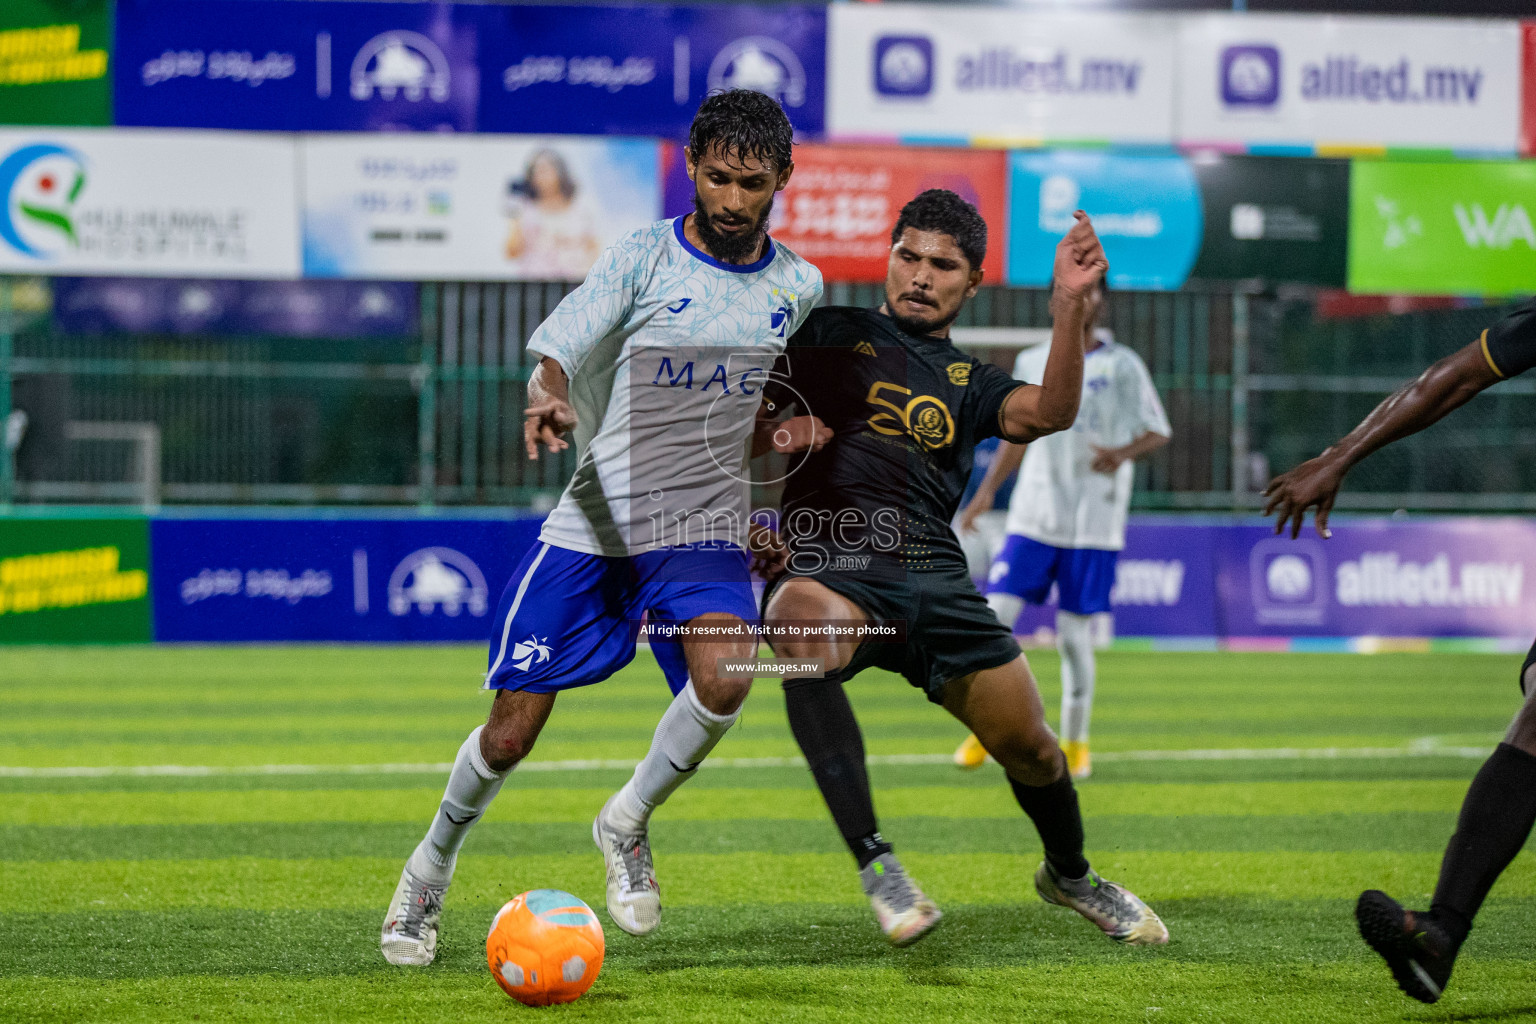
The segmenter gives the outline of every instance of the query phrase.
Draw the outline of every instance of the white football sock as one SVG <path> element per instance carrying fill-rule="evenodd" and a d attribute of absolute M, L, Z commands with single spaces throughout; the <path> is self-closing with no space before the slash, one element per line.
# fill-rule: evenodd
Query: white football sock
<path fill-rule="evenodd" d="M 622 832 L 640 832 L 645 830 L 651 813 L 687 780 L 738 718 L 740 711 L 727 715 L 716 715 L 701 704 L 691 679 L 665 712 L 656 730 L 651 748 L 630 779 L 611 802 L 608 811 L 608 822 Z"/>
<path fill-rule="evenodd" d="M 1013 632 L 1024 605 L 1023 599 L 1017 596 L 1000 592 L 987 595 L 986 600 L 988 605 L 1005 628 Z"/>
<path fill-rule="evenodd" d="M 446 884 L 452 874 L 456 856 L 471 828 L 488 807 L 512 769 L 499 773 L 490 768 L 483 758 L 480 742 L 483 725 L 471 732 L 457 754 L 441 803 L 425 837 L 412 855 L 410 866 L 412 873 L 425 881 Z"/>
<path fill-rule="evenodd" d="M 1087 742 L 1096 674 L 1092 616 L 1059 611 L 1056 618 L 1062 677 L 1061 738 L 1068 742 Z"/>

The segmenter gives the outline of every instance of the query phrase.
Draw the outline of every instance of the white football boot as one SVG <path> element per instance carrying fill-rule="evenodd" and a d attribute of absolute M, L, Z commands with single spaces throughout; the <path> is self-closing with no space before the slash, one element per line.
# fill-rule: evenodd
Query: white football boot
<path fill-rule="evenodd" d="M 402 966 L 425 966 L 433 962 L 438 936 L 438 927 L 448 883 L 432 885 L 418 879 L 411 873 L 409 860 L 393 896 L 383 924 L 380 946 L 385 959 L 392 964 Z"/>
<path fill-rule="evenodd" d="M 893 945 L 906 946 L 916 942 L 934 928 L 942 918 L 942 913 L 933 901 L 912 881 L 893 854 L 887 853 L 879 856 L 860 871 L 861 882 L 882 930 Z"/>
<path fill-rule="evenodd" d="M 643 831 L 637 833 L 623 832 L 608 823 L 608 812 L 616 794 L 604 806 L 593 822 L 593 840 L 604 857 L 607 877 L 606 906 L 611 918 L 623 930 L 636 936 L 649 934 L 658 927 L 660 920 L 659 886 L 656 877 L 647 833 Z"/>
<path fill-rule="evenodd" d="M 1108 936 L 1118 942 L 1130 945 L 1160 945 L 1169 942 L 1169 932 L 1157 914 L 1142 900 L 1120 884 L 1103 879 L 1091 869 L 1085 879 L 1071 882 L 1062 879 L 1048 862 L 1042 862 L 1035 875 L 1035 887 L 1040 898 L 1046 902 L 1071 908 L 1096 925 Z"/>

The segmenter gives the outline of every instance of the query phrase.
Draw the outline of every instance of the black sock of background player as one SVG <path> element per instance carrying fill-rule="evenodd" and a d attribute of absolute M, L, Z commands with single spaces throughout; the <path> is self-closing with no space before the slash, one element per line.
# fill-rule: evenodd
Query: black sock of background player
<path fill-rule="evenodd" d="M 791 729 L 839 830 L 861 869 L 892 847 L 879 835 L 865 764 L 865 753 L 861 732 L 841 682 L 827 679 L 801 679 L 784 681 L 786 708 Z"/>
<path fill-rule="evenodd" d="M 1536 757 L 1502 742 L 1475 777 L 1463 802 L 1456 830 L 1448 846 L 1431 907 L 1432 914 L 1459 947 L 1470 930 L 1473 919 L 1498 876 L 1521 850 L 1536 823 Z"/>
<path fill-rule="evenodd" d="M 1034 824 L 1042 840 L 1046 859 L 1060 876 L 1067 879 L 1081 879 L 1089 872 L 1089 864 L 1083 854 L 1085 839 L 1078 798 L 1070 775 L 1064 772 L 1060 779 L 1045 786 L 1034 787 L 1024 785 L 1009 777 L 1009 781 L 1019 805 Z"/>

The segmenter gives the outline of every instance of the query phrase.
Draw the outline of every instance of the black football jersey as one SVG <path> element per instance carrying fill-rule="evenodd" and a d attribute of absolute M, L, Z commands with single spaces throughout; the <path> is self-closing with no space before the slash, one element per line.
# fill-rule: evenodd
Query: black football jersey
<path fill-rule="evenodd" d="M 1493 369 L 1502 377 L 1513 377 L 1536 367 L 1536 300 L 1531 300 L 1519 306 L 1483 333 L 1482 341 L 1484 353 Z"/>
<path fill-rule="evenodd" d="M 882 312 L 862 308 L 826 307 L 815 310 L 789 342 L 768 392 L 770 399 L 821 419 L 834 433 L 823 450 L 800 457 L 786 481 L 780 525 L 797 557 L 791 568 L 799 572 L 816 571 L 821 555 L 854 569 L 865 565 L 862 555 L 903 570 L 952 569 L 966 560 L 950 525 L 971 471 L 976 442 L 1000 434 L 1002 408 L 1008 395 L 1023 384 L 1002 370 L 963 353 L 947 341 L 907 334 Z"/>

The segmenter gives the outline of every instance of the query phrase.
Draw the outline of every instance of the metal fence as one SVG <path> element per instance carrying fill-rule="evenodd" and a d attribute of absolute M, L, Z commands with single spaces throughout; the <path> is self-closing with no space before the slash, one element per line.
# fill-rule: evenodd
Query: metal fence
<path fill-rule="evenodd" d="M 0 278 L 0 418 L 17 450 L 0 463 L 0 506 L 9 502 L 267 504 L 549 505 L 572 471 L 573 453 L 528 463 L 520 444 L 529 334 L 571 287 L 559 284 L 428 283 L 421 285 L 421 325 L 416 338 L 391 341 L 62 334 L 45 309 L 15 310 L 16 279 Z M 1144 509 L 1252 509 L 1266 476 L 1315 454 L 1357 422 L 1379 399 L 1435 359 L 1469 342 L 1499 311 L 1483 307 L 1342 318 L 1321 317 L 1316 294 L 1185 290 L 1177 293 L 1118 293 L 1111 297 L 1106 324 L 1146 359 L 1170 414 L 1176 441 L 1138 467 L 1137 506 Z M 1379 454 L 1352 473 L 1341 508 L 1524 510 L 1536 508 L 1536 460 L 1519 456 L 1536 446 L 1536 382 L 1505 381 L 1445 424 Z M 1048 295 L 1040 290 L 987 288 L 964 310 L 961 327 L 1048 327 Z M 830 285 L 827 302 L 877 305 L 878 286 Z M 1010 366 L 1012 352 L 991 349 L 985 357 Z"/>

